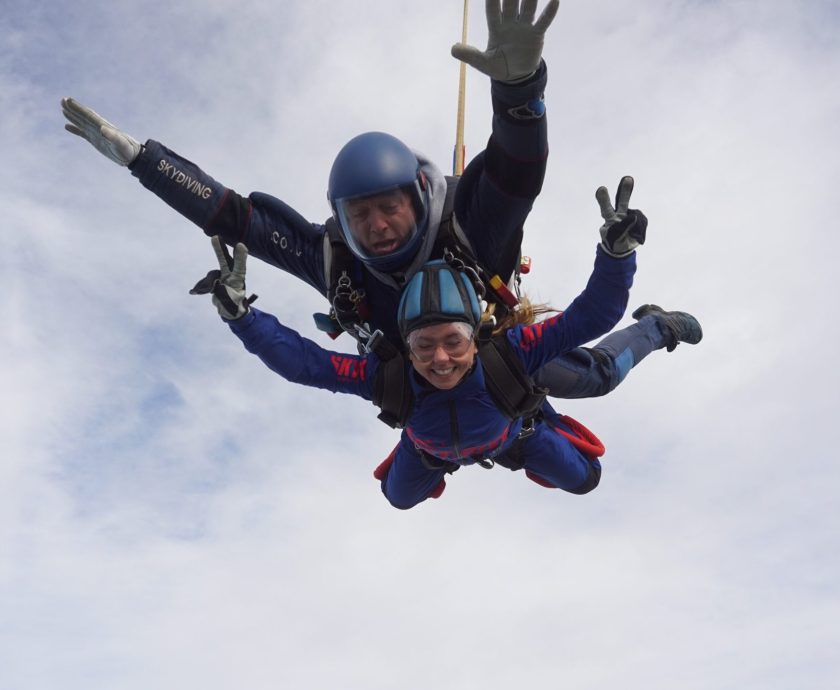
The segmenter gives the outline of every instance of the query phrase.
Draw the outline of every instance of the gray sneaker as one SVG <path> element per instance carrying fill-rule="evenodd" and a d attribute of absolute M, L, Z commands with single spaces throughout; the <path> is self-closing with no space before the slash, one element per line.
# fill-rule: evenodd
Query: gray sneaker
<path fill-rule="evenodd" d="M 681 341 L 691 344 L 698 344 L 702 338 L 702 329 L 697 319 L 688 313 L 677 311 L 666 311 L 657 305 L 647 304 L 638 308 L 632 313 L 632 317 L 637 320 L 649 315 L 655 318 L 666 339 L 667 352 L 673 351 Z"/>

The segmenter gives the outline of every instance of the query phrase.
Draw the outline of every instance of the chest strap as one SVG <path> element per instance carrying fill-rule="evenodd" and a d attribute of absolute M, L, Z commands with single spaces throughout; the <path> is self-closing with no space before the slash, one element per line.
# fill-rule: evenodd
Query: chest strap
<path fill-rule="evenodd" d="M 526 371 L 521 361 L 511 347 L 505 335 L 501 335 L 479 341 L 478 352 L 484 372 L 485 381 L 488 391 L 501 411 L 510 419 L 523 418 L 525 427 L 538 417 L 547 394 L 547 390 L 536 386 Z"/>

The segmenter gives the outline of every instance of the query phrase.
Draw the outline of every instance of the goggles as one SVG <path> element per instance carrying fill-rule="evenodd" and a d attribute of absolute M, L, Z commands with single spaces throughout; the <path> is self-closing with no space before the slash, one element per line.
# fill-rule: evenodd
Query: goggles
<path fill-rule="evenodd" d="M 452 325 L 462 326 L 458 331 L 451 333 L 440 339 L 431 338 L 423 334 L 421 329 L 410 333 L 407 342 L 409 349 L 415 358 L 422 363 L 427 363 L 433 360 L 439 348 L 443 349 L 446 354 L 451 357 L 461 357 L 467 353 L 473 341 L 472 330 L 469 324 L 458 322 Z"/>

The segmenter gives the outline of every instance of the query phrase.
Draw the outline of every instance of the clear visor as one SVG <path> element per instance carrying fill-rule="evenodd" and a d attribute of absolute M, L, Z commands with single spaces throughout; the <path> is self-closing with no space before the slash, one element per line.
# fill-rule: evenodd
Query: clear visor
<path fill-rule="evenodd" d="M 408 333 L 407 343 L 411 352 L 418 361 L 425 363 L 432 361 L 438 349 L 442 348 L 448 356 L 455 357 L 463 356 L 468 350 L 474 339 L 474 331 L 469 324 L 462 322 L 453 322 L 451 331 L 439 339 L 430 334 L 428 328 L 421 328 Z"/>
<path fill-rule="evenodd" d="M 368 196 L 338 199 L 335 203 L 338 220 L 346 240 L 352 251 L 363 260 L 393 256 L 409 245 L 425 222 L 425 207 L 424 198 L 419 196 L 420 191 L 417 185 L 411 185 Z"/>

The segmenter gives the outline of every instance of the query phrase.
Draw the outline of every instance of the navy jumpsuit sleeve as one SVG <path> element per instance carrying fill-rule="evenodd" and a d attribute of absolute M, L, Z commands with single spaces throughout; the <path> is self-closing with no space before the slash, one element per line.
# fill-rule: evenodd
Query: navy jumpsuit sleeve
<path fill-rule="evenodd" d="M 543 96 L 547 80 L 546 64 L 542 61 L 539 69 L 529 80 L 519 84 L 491 81 L 491 97 L 493 108 L 492 132 L 485 150 L 478 154 L 465 169 L 456 190 L 455 215 L 473 247 L 480 262 L 493 271 L 506 271 L 499 263 L 513 252 L 518 255 L 521 229 L 542 187 L 548 154 L 547 126 Z"/>
<path fill-rule="evenodd" d="M 324 271 L 324 226 L 309 222 L 284 202 L 267 194 L 255 192 L 245 197 L 215 180 L 190 161 L 153 140 L 148 140 L 138 157 L 130 166 L 131 173 L 146 187 L 176 211 L 197 225 L 209 236 L 219 235 L 229 246 L 241 242 L 248 246 L 249 254 L 300 278 L 322 293 L 326 294 Z"/>

